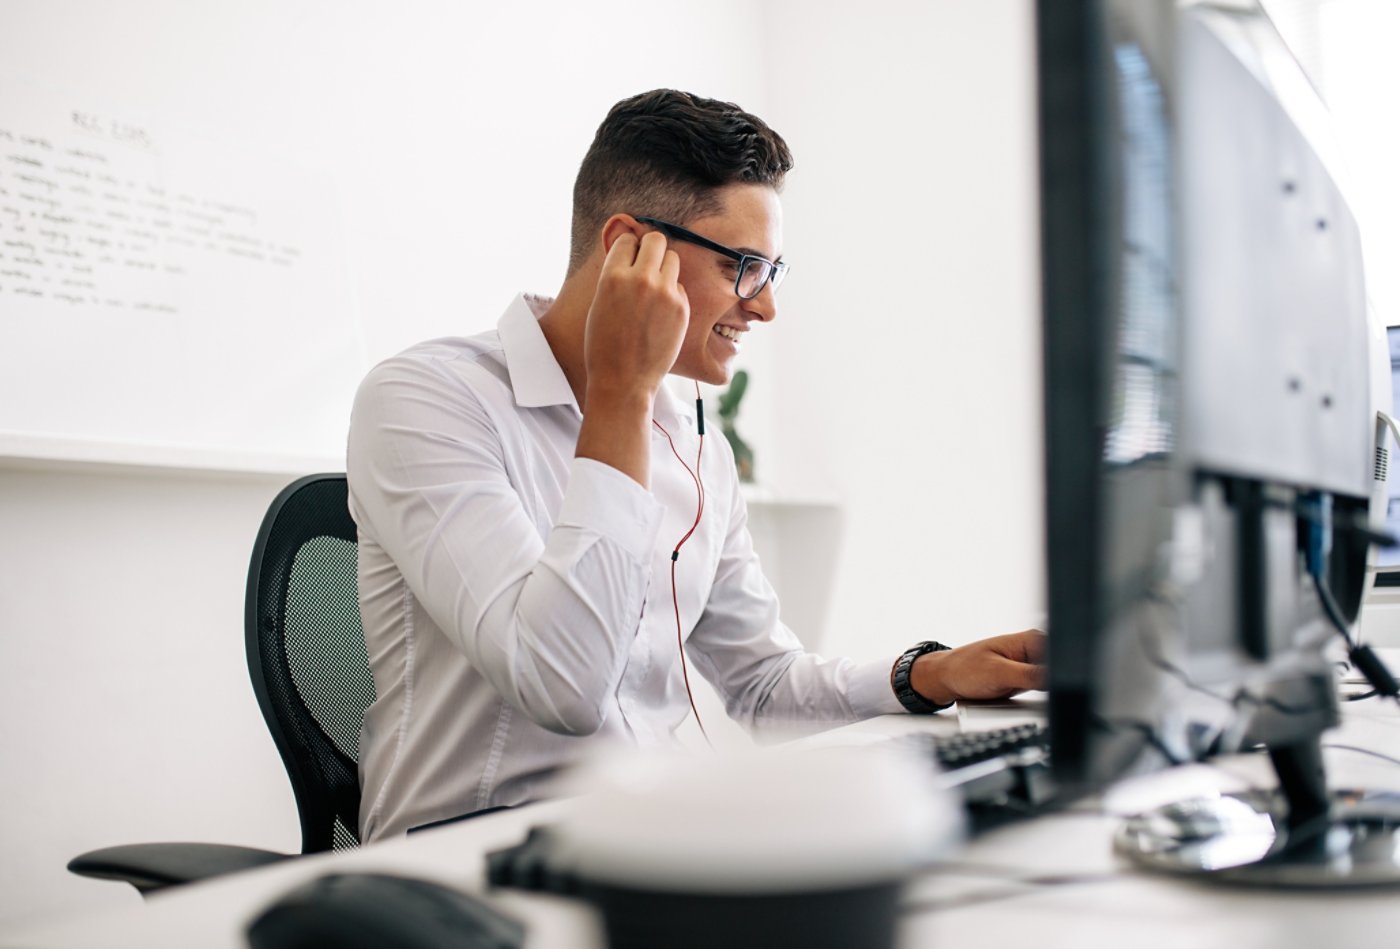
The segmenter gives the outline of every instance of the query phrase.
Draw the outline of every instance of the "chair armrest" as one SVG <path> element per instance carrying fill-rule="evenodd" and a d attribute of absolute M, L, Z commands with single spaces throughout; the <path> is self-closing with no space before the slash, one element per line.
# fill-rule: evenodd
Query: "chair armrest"
<path fill-rule="evenodd" d="M 288 859 L 294 856 L 255 848 L 217 844 L 216 843 L 146 843 L 115 846 L 87 852 L 72 859 L 68 864 L 68 870 L 83 876 L 128 882 L 144 894 L 170 887 L 251 869 Z"/>

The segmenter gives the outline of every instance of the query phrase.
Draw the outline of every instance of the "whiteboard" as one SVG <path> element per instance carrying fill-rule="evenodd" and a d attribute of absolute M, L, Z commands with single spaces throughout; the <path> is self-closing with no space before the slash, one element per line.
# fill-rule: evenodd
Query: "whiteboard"
<path fill-rule="evenodd" d="M 364 342 L 343 252 L 334 190 L 329 177 L 243 143 L 185 130 L 149 117 L 110 114 L 87 108 L 80 93 L 50 89 L 31 81 L 7 79 L 0 83 L 0 456 L 276 470 L 341 465 L 352 394 L 366 367 Z"/>

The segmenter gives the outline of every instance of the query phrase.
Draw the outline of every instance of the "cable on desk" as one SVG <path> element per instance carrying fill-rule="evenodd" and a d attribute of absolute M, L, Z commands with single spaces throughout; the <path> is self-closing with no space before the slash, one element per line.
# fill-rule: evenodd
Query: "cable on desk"
<path fill-rule="evenodd" d="M 1346 621 L 1330 589 L 1325 572 L 1325 549 L 1332 526 L 1330 496 L 1313 493 L 1299 497 L 1296 506 L 1298 516 L 1310 523 L 1311 530 L 1305 558 L 1307 570 L 1313 581 L 1326 616 L 1347 645 L 1349 662 L 1361 671 L 1376 692 L 1382 696 L 1394 699 L 1400 706 L 1400 685 L 1377 654 L 1367 645 L 1361 644 L 1353 639 Z M 1353 524 L 1341 525 L 1343 529 L 1366 533 L 1375 544 L 1382 535 L 1368 528 Z M 1386 417 L 1393 429 L 1396 422 Z"/>
<path fill-rule="evenodd" d="M 957 910 L 973 906 L 1031 895 L 1055 888 L 1109 883 L 1129 879 L 1122 872 L 1098 872 L 1078 874 L 1047 874 L 1005 879 L 1005 884 L 1024 888 L 1012 890 L 1002 889 L 977 891 L 950 898 L 909 899 L 900 905 L 900 914 L 909 915 Z"/>
<path fill-rule="evenodd" d="M 1400 757 L 1396 757 L 1362 747 L 1337 743 L 1326 743 L 1321 746 L 1324 750 L 1331 749 L 1349 751 L 1370 756 L 1400 766 Z"/>
<path fill-rule="evenodd" d="M 1056 883 L 1061 877 L 1079 876 L 1083 874 L 1027 874 L 1023 868 L 974 861 L 952 860 L 942 861 L 924 870 L 925 874 L 934 876 L 947 875 L 978 876 L 1010 882 L 1029 883 Z M 1105 811 L 1092 814 L 1086 814 L 1081 816 L 1093 816 L 1100 819 L 1108 815 Z"/>
<path fill-rule="evenodd" d="M 1168 673 L 1192 690 L 1228 705 L 1234 711 L 1238 712 L 1241 703 L 1247 703 L 1256 707 L 1267 707 L 1282 714 L 1303 716 L 1312 715 L 1325 710 L 1325 705 L 1294 706 L 1266 695 L 1257 695 L 1242 686 L 1231 696 L 1223 695 L 1197 683 L 1182 669 L 1165 658 L 1156 644 L 1150 649 L 1145 636 L 1138 637 L 1144 653 L 1151 664 Z M 1155 590 L 1148 593 L 1148 601 L 1179 612 L 1179 606 L 1166 595 Z"/>
<path fill-rule="evenodd" d="M 1260 784 L 1246 776 L 1239 775 L 1225 768 L 1218 752 L 1208 747 L 1196 749 L 1191 758 L 1183 759 L 1172 753 L 1162 738 L 1150 724 L 1135 720 L 1110 720 L 1095 716 L 1094 721 L 1097 726 L 1108 730 L 1129 729 L 1141 733 L 1153 749 L 1172 767 L 1193 764 L 1203 765 L 1245 785 L 1251 792 L 1266 793 L 1273 789 Z M 1259 754 L 1268 750 L 1264 744 L 1232 749 L 1228 754 L 1237 755 Z M 1104 815 L 1110 812 L 1100 810 Z"/>
<path fill-rule="evenodd" d="M 1138 639 L 1149 662 L 1156 667 L 1168 673 L 1190 689 L 1229 706 L 1233 709 L 1237 709 L 1238 697 L 1233 698 L 1220 694 L 1195 682 L 1184 670 L 1167 660 L 1162 653 L 1161 644 L 1156 642 L 1149 644 L 1146 633 L 1148 624 L 1144 623 L 1138 625 L 1140 635 Z M 1180 605 L 1164 593 L 1154 590 L 1149 590 L 1146 597 L 1147 602 L 1169 609 L 1173 614 L 1167 621 L 1180 622 L 1181 613 Z"/>
<path fill-rule="evenodd" d="M 1190 762 L 1177 756 L 1169 747 L 1151 724 L 1137 720 L 1115 719 L 1108 719 L 1092 714 L 1093 724 L 1105 731 L 1112 732 L 1127 730 L 1138 732 L 1153 749 L 1173 768 Z"/>

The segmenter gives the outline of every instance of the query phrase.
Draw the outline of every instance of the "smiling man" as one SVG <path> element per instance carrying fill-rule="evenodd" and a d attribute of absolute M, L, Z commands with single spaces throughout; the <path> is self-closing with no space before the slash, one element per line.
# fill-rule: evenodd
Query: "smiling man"
<path fill-rule="evenodd" d="M 703 438 L 703 418 L 661 384 L 668 374 L 712 384 L 726 384 L 744 337 L 777 317 L 776 292 L 785 275 L 779 190 L 792 163 L 786 143 L 761 120 L 727 103 L 661 89 L 622 101 L 608 113 L 581 165 L 575 187 L 570 268 L 556 298 L 520 295 L 488 334 L 423 343 L 375 367 L 355 402 L 347 455 L 351 510 L 359 529 L 361 611 L 377 695 L 361 732 L 361 838 L 369 840 L 478 810 L 547 796 L 557 771 L 602 742 L 666 745 L 689 713 L 686 659 L 717 689 L 730 716 L 753 729 L 810 730 L 903 710 L 931 713 L 961 698 L 992 698 L 1043 685 L 1043 634 L 1028 630 L 951 649 L 924 641 L 897 657 L 862 663 L 807 654 L 779 617 L 777 599 L 753 552 L 732 457 L 724 438 Z"/>

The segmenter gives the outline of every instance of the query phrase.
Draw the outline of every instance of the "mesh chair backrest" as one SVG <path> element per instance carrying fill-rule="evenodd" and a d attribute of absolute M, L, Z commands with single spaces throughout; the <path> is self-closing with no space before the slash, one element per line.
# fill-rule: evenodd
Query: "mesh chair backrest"
<path fill-rule="evenodd" d="M 291 779 L 301 821 L 304 853 L 351 847 L 358 843 L 358 736 L 364 713 L 375 697 L 357 601 L 355 525 L 348 512 L 345 476 L 311 475 L 289 485 L 271 504 L 256 542 L 249 573 L 246 624 L 249 667 L 258 701 Z"/>

